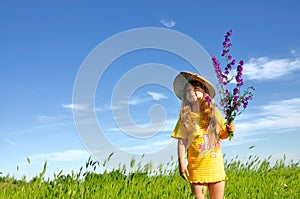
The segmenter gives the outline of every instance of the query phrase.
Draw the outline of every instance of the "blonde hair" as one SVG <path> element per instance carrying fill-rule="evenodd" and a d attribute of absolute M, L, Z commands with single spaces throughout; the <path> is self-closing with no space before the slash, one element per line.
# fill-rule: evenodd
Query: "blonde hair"
<path fill-rule="evenodd" d="M 208 131 L 208 144 L 209 148 L 213 148 L 219 141 L 220 139 L 217 130 L 221 128 L 218 128 L 219 123 L 216 118 L 215 111 L 215 106 L 212 102 L 208 103 L 205 98 L 210 95 L 207 92 L 207 90 L 204 85 L 197 81 L 191 81 L 185 85 L 184 89 L 184 93 L 182 97 L 182 101 L 180 111 L 180 116 L 181 124 L 183 129 L 186 133 L 188 135 L 193 135 L 196 131 L 196 122 L 198 122 L 198 125 Z M 202 121 L 197 121 L 195 122 L 191 117 L 191 113 L 192 111 L 190 102 L 187 101 L 186 96 L 186 89 L 188 84 L 191 84 L 194 88 L 194 86 L 198 86 L 203 89 L 204 93 L 202 98 L 198 100 L 199 107 L 200 113 L 200 120 Z"/>

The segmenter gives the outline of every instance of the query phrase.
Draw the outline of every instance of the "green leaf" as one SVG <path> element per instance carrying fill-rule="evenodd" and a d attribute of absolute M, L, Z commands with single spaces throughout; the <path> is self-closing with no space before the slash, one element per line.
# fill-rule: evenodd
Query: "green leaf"
<path fill-rule="evenodd" d="M 31 162 L 29 157 L 27 157 L 27 161 L 29 165 L 30 163 Z"/>

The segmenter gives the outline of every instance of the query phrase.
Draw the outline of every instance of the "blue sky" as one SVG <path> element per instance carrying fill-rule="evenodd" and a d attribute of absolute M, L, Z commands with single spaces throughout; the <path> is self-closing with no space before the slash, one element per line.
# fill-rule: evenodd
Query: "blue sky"
<path fill-rule="evenodd" d="M 233 29 L 232 44 L 232 55 L 237 59 L 245 60 L 244 74 L 246 85 L 253 85 L 256 89 L 254 98 L 249 107 L 236 121 L 237 131 L 232 143 L 223 142 L 223 151 L 229 159 L 237 154 L 242 159 L 253 153 L 263 157 L 271 155 L 274 159 L 281 158 L 286 154 L 287 159 L 300 160 L 300 148 L 297 142 L 300 128 L 300 47 L 299 4 L 296 0 L 275 3 L 271 1 L 213 1 L 209 2 L 191 1 L 187 2 L 177 1 L 50 1 L 1 1 L 0 6 L 1 43 L 0 48 L 1 100 L 0 151 L 1 157 L 0 171 L 18 177 L 24 175 L 31 177 L 41 171 L 44 160 L 48 162 L 48 176 L 61 170 L 67 173 L 73 170 L 77 171 L 84 165 L 90 154 L 102 160 L 109 154 L 109 150 L 104 149 L 103 140 L 95 140 L 91 145 L 99 146 L 99 154 L 82 138 L 84 133 L 79 132 L 74 120 L 72 111 L 86 111 L 84 104 L 75 104 L 72 98 L 75 85 L 80 69 L 99 45 L 115 35 L 134 29 L 152 27 L 174 31 L 185 35 L 200 44 L 208 54 L 219 56 L 224 35 L 229 29 Z M 126 75 L 136 72 L 138 66 L 146 70 L 148 64 L 156 69 L 139 77 L 140 81 L 154 77 L 168 84 L 172 83 L 173 73 L 186 70 L 196 70 L 187 61 L 171 53 L 156 49 L 143 49 L 130 52 L 119 57 L 111 63 L 98 82 L 93 98 L 95 103 L 93 109 L 103 133 L 110 143 L 117 148 L 132 154 L 158 153 L 166 147 L 176 153 L 176 148 L 170 135 L 178 116 L 179 102 L 171 90 L 159 84 L 147 84 L 134 87 L 130 94 L 118 96 L 117 84 L 126 80 Z M 160 109 L 156 106 L 152 109 L 154 118 L 149 117 L 151 107 L 159 103 L 165 114 L 160 114 Z M 119 106 L 128 108 L 130 115 L 124 115 Z M 173 72 L 167 74 L 160 71 L 160 67 Z M 125 83 L 132 86 L 138 78 Z M 162 115 L 163 126 L 156 119 Z M 125 122 L 120 125 L 125 132 L 121 132 L 117 122 Z M 29 167 L 25 157 L 32 159 Z M 124 46 L 112 47 L 112 52 Z M 132 123 L 125 124 L 126 119 L 130 119 Z M 116 156 L 115 161 L 124 161 Z M 170 152 L 163 152 L 161 158 L 166 159 L 163 155 Z M 152 130 L 161 128 L 158 132 Z M 142 129 L 137 134 L 136 129 Z"/>

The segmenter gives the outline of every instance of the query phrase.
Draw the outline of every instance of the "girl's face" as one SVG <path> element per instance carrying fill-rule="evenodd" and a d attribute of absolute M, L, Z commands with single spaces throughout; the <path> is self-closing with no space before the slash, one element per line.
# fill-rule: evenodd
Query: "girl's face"
<path fill-rule="evenodd" d="M 186 88 L 186 97 L 187 101 L 191 103 L 199 101 L 197 100 L 203 98 L 204 94 L 204 90 L 200 87 L 198 86 L 194 86 L 190 84 L 188 84 Z"/>

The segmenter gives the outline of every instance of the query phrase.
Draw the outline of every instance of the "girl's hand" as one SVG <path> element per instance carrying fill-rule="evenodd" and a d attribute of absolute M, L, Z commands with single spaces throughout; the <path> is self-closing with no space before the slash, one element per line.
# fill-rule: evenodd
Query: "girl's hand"
<path fill-rule="evenodd" d="M 181 165 L 179 169 L 180 175 L 184 180 L 188 181 L 189 172 L 188 171 L 185 165 Z"/>
<path fill-rule="evenodd" d="M 230 132 L 234 132 L 236 129 L 235 124 L 233 123 L 228 124 L 230 125 L 226 125 L 227 131 Z"/>

